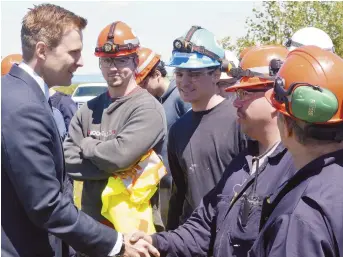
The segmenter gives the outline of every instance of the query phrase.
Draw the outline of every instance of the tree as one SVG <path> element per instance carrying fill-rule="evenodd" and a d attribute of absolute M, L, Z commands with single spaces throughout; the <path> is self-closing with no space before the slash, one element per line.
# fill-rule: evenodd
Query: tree
<path fill-rule="evenodd" d="M 224 37 L 223 39 L 219 40 L 219 42 L 225 50 L 229 50 L 232 51 L 236 50 L 236 48 L 234 44 L 233 45 L 232 40 L 230 36 L 226 36 L 228 37 Z"/>
<path fill-rule="evenodd" d="M 246 21 L 247 29 L 247 33 L 245 36 L 238 39 L 234 49 L 239 52 L 245 47 L 258 44 L 283 44 L 287 38 L 291 37 L 295 31 L 303 27 L 312 26 L 324 30 L 332 38 L 337 54 L 343 57 L 343 2 L 309 1 L 298 2 L 290 1 L 283 2 L 279 1 L 263 1 L 261 9 L 253 8 L 254 17 L 248 17 Z"/>

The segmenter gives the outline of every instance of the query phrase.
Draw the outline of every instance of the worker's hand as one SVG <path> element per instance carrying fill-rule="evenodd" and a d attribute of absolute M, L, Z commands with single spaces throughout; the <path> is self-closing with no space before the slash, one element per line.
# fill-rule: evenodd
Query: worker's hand
<path fill-rule="evenodd" d="M 126 170 L 122 172 L 115 173 L 114 175 L 117 176 L 122 179 L 133 178 L 137 175 L 137 170 L 140 170 L 141 168 L 138 164 L 133 167 L 133 168 Z"/>
<path fill-rule="evenodd" d="M 135 177 L 137 173 L 135 169 L 131 169 L 126 171 L 115 173 L 115 177 L 116 176 L 122 179 L 133 178 Z"/>
<path fill-rule="evenodd" d="M 152 244 L 147 241 L 143 239 L 131 240 L 133 234 L 125 234 L 124 237 L 125 251 L 123 255 L 123 256 L 128 257 L 147 257 L 152 256 L 159 257 L 160 255 L 158 251 Z M 139 232 L 138 236 L 140 237 L 142 236 Z"/>
<path fill-rule="evenodd" d="M 137 231 L 137 232 L 132 233 L 130 237 L 130 239 L 129 237 L 131 243 L 134 243 L 141 239 L 142 239 L 149 243 L 150 244 L 152 244 L 152 237 L 141 231 Z"/>

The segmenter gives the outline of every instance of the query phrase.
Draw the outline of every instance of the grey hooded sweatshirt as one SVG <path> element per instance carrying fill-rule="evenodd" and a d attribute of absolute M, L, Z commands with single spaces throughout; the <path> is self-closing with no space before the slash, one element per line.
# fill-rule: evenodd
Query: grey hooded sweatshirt
<path fill-rule="evenodd" d="M 64 150 L 66 162 L 66 169 L 69 175 L 75 180 L 84 181 L 81 206 L 83 211 L 98 221 L 104 221 L 105 219 L 101 214 L 101 194 L 107 183 L 109 177 L 118 172 L 124 171 L 139 161 L 140 157 L 150 149 L 154 149 L 157 154 L 160 154 L 166 134 L 166 120 L 164 110 L 160 103 L 144 89 L 138 87 L 127 96 L 111 99 L 108 92 L 104 93 L 88 102 L 75 114 L 71 121 L 69 129 L 69 134 L 64 143 Z M 158 207 L 158 192 L 151 200 L 154 211 L 154 218 L 155 226 L 163 226 L 160 217 Z"/>

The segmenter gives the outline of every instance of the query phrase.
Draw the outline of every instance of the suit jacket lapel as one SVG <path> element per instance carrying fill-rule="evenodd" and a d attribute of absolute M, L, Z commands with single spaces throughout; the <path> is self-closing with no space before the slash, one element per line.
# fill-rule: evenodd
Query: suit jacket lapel
<path fill-rule="evenodd" d="M 11 69 L 9 73 L 14 77 L 15 77 L 21 80 L 27 84 L 30 89 L 32 89 L 32 90 L 38 98 L 40 100 L 43 102 L 45 102 L 45 106 L 48 110 L 52 110 L 51 109 L 45 96 L 40 87 L 34 78 L 32 78 L 32 76 L 25 71 L 23 69 L 19 68 L 17 64 L 14 64 Z"/>
<path fill-rule="evenodd" d="M 57 131 L 57 135 L 59 136 L 59 140 L 61 144 L 62 153 L 63 159 L 63 166 L 64 164 L 63 143 L 59 135 L 57 126 L 53 116 L 52 110 L 45 96 L 40 87 L 34 78 L 29 74 L 25 71 L 23 69 L 19 68 L 17 64 L 14 64 L 11 69 L 9 73 L 11 75 L 21 80 L 27 84 L 27 85 L 42 102 L 45 107 L 50 113 L 51 114 L 54 121 L 55 130 Z"/>

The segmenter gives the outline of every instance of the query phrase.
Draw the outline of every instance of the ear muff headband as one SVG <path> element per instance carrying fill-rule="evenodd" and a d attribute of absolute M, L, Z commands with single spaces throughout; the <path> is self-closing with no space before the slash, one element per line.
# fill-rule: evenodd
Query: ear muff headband
<path fill-rule="evenodd" d="M 284 84 L 284 80 L 278 76 L 275 81 L 274 86 L 275 100 L 280 103 L 286 105 L 286 111 L 291 115 L 301 120 L 311 123 L 323 123 L 328 121 L 337 113 L 339 104 L 337 99 L 335 95 L 330 90 L 316 86 L 306 83 L 292 83 L 288 89 L 289 90 L 285 90 Z"/>

